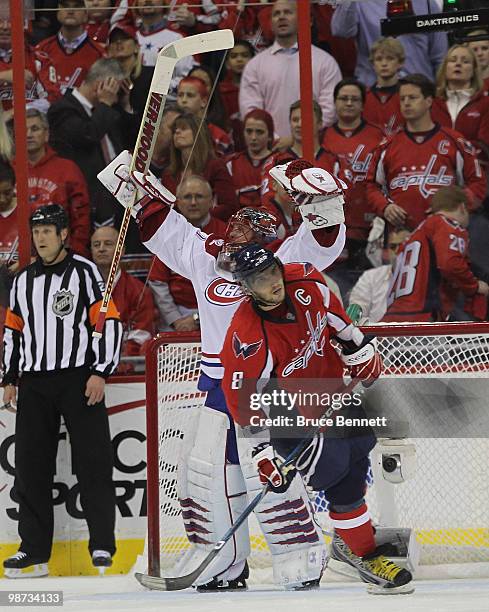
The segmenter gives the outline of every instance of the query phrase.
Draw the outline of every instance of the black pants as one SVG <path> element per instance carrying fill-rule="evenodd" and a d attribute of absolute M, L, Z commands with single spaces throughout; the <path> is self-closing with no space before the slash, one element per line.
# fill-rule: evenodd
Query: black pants
<path fill-rule="evenodd" d="M 56 467 L 56 459 L 61 416 L 63 416 L 70 438 L 73 466 L 80 488 L 80 499 L 90 534 L 89 545 L 90 553 L 97 549 L 115 553 L 115 488 L 112 480 L 113 456 L 107 413 L 104 402 L 91 406 L 87 406 L 85 395 L 86 382 L 90 375 L 85 367 L 41 375 L 24 374 L 20 379 L 16 423 L 15 456 L 15 489 L 19 502 L 19 533 L 21 540 L 20 550 L 38 558 L 48 560 L 51 553 L 53 533 L 53 507 L 52 488 Z"/>

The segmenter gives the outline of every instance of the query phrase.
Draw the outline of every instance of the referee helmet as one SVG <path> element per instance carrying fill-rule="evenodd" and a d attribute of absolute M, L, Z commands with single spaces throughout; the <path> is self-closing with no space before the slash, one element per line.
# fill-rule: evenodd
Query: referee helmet
<path fill-rule="evenodd" d="M 34 226 L 41 225 L 54 225 L 56 228 L 58 233 L 63 229 L 68 227 L 68 217 L 63 207 L 57 204 L 51 204 L 49 205 L 41 206 L 30 215 L 30 224 L 31 230 Z"/>

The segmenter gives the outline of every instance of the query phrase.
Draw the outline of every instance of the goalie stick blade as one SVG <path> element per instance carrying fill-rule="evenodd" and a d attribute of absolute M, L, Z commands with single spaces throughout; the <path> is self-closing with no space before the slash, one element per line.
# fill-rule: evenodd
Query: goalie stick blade
<path fill-rule="evenodd" d="M 225 30 L 220 30 L 184 37 L 165 46 L 161 50 L 158 54 L 153 78 L 150 89 L 153 92 L 160 94 L 167 94 L 176 62 L 181 58 L 197 54 L 228 49 L 234 47 L 234 38 L 232 30 L 227 29 Z"/>

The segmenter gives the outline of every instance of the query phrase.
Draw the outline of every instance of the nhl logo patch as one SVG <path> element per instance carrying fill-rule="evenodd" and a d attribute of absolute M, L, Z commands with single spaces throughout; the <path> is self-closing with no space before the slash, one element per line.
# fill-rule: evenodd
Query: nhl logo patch
<path fill-rule="evenodd" d="M 62 318 L 68 315 L 73 311 L 74 305 L 74 295 L 68 290 L 60 290 L 55 293 L 53 297 L 53 301 L 52 308 L 54 314 L 58 317 Z"/>

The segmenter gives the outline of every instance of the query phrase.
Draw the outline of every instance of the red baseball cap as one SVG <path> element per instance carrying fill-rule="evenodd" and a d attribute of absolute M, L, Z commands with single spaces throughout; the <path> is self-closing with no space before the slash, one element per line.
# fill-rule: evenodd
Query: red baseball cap
<path fill-rule="evenodd" d="M 109 31 L 109 41 L 113 34 L 118 31 L 123 32 L 128 38 L 132 38 L 133 40 L 137 41 L 137 31 L 135 26 L 128 22 L 121 21 L 114 23 L 111 27 Z"/>

